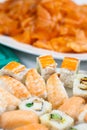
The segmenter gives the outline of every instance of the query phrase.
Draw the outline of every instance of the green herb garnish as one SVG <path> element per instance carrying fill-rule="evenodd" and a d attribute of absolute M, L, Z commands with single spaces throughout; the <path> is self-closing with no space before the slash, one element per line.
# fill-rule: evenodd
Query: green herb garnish
<path fill-rule="evenodd" d="M 70 130 L 78 130 L 75 128 L 70 128 Z"/>
<path fill-rule="evenodd" d="M 61 115 L 60 117 L 60 115 L 56 113 L 57 114 L 52 114 L 50 115 L 50 119 L 53 119 L 59 122 L 63 123 L 65 121 L 64 117 L 63 119 Z"/>
<path fill-rule="evenodd" d="M 33 103 L 27 103 L 26 106 L 28 107 L 32 107 L 33 105 Z"/>
<path fill-rule="evenodd" d="M 52 114 L 50 115 L 51 119 L 53 119 L 58 120 L 56 119 L 62 120 L 62 116 L 61 116 L 58 114 Z"/>

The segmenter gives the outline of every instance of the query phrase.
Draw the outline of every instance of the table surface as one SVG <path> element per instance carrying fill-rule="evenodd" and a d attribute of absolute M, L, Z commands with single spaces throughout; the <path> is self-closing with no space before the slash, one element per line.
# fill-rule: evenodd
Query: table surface
<path fill-rule="evenodd" d="M 36 67 L 36 58 L 37 56 L 36 55 L 28 54 L 24 53 L 19 51 L 13 50 L 15 53 L 19 58 L 21 62 L 29 68 L 33 68 Z M 80 70 L 86 70 L 87 72 L 87 61 L 84 61 L 80 62 Z M 62 60 L 58 60 L 57 58 L 57 60 L 55 59 L 58 65 L 58 67 L 60 67 Z"/>

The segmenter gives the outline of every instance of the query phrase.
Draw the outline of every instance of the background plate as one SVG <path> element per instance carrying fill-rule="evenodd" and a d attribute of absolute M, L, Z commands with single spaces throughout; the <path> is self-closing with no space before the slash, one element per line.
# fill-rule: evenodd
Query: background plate
<path fill-rule="evenodd" d="M 49 51 L 44 49 L 40 49 L 26 44 L 22 43 L 19 42 L 9 37 L 5 36 L 0 36 L 0 44 L 2 44 L 6 46 L 10 47 L 17 50 L 25 52 L 31 54 L 38 55 L 51 54 L 54 58 L 58 59 L 62 59 L 66 56 L 74 57 L 79 59 L 83 61 L 86 61 L 87 59 L 87 53 L 78 54 L 76 53 L 60 53 L 52 51 Z"/>
<path fill-rule="evenodd" d="M 26 53 L 37 55 L 41 55 L 48 54 L 54 55 L 52 56 L 57 59 L 62 59 L 66 56 L 74 57 L 79 59 L 83 61 L 87 61 L 87 53 L 78 54 L 74 53 L 60 53 L 56 52 L 43 49 L 40 49 L 23 43 L 21 43 L 9 37 L 5 36 L 0 36 L 0 44 L 2 44 L 6 46 L 10 47 L 17 50 L 22 51 Z M 87 0 L 72 0 L 75 2 L 80 5 L 83 4 L 87 4 Z M 4 2 L 6 0 L 0 0 L 0 2 Z"/>

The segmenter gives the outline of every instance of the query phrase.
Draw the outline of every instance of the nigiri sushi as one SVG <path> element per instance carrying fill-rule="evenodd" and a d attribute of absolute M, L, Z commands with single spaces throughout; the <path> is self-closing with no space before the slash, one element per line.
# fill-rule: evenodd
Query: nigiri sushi
<path fill-rule="evenodd" d="M 37 69 L 38 71 L 45 80 L 47 80 L 51 74 L 55 73 L 56 71 L 57 64 L 53 57 L 51 56 L 53 55 L 43 55 L 45 56 L 41 56 L 37 57 Z"/>
<path fill-rule="evenodd" d="M 18 62 L 15 61 L 11 61 L 13 62 L 10 62 L 0 70 L 0 75 L 8 75 L 13 77 L 17 79 L 18 80 L 22 81 L 25 75 L 28 70 L 25 66 Z"/>
<path fill-rule="evenodd" d="M 0 115 L 4 112 L 5 112 L 7 107 L 7 103 L 4 101 L 0 100 Z"/>
<path fill-rule="evenodd" d="M 36 97 L 32 97 L 27 100 L 24 100 L 24 101 L 20 103 L 19 108 L 19 109 L 24 110 L 31 110 L 35 112 L 36 114 L 40 116 L 40 115 L 50 112 L 52 109 L 52 104 L 48 102 L 41 98 Z"/>
<path fill-rule="evenodd" d="M 0 111 L 1 113 L 5 111 L 12 110 L 16 109 L 21 102 L 20 100 L 11 94 L 7 91 L 1 87 L 0 88 Z"/>
<path fill-rule="evenodd" d="M 9 76 L 5 75 L 1 76 L 0 77 L 0 87 L 4 88 L 6 90 L 18 98 L 22 100 L 30 97 L 31 95 L 25 86 L 19 81 Z"/>
<path fill-rule="evenodd" d="M 78 119 L 78 123 L 82 123 L 86 122 L 87 124 L 87 104 L 83 104 L 85 105 L 82 105 L 80 109 L 78 110 L 79 112 Z"/>
<path fill-rule="evenodd" d="M 71 97 L 64 102 L 64 104 L 59 107 L 59 110 L 64 112 L 76 120 L 77 120 L 79 113 L 80 108 L 85 104 L 85 99 L 81 98 L 82 97 L 78 97 L 72 96 L 74 97 Z"/>
<path fill-rule="evenodd" d="M 69 130 L 87 130 L 87 123 L 82 123 L 80 124 L 79 124 L 75 126 L 70 128 Z"/>
<path fill-rule="evenodd" d="M 0 124 L 1 128 L 6 129 L 7 130 L 7 129 L 11 130 L 17 127 L 18 127 L 29 124 L 34 123 L 39 123 L 39 121 L 38 117 L 34 112 L 30 111 L 19 110 L 15 110 L 13 111 L 5 112 L 1 115 L 0 120 Z"/>
<path fill-rule="evenodd" d="M 28 125 L 27 125 L 20 127 L 19 127 L 15 129 L 12 130 L 48 130 L 48 128 L 44 125 L 37 123 L 33 123 Z"/>
<path fill-rule="evenodd" d="M 79 123 L 86 122 L 87 124 L 87 110 L 85 110 L 81 112 L 78 117 L 78 121 Z"/>
<path fill-rule="evenodd" d="M 62 83 L 58 77 L 56 73 L 52 75 L 48 78 L 47 83 L 47 90 L 48 100 L 51 104 L 52 103 L 53 108 L 56 109 L 57 108 L 64 103 L 64 101 L 68 99 L 68 96 L 66 91 Z"/>
<path fill-rule="evenodd" d="M 75 58 L 65 57 L 61 65 L 60 74 L 60 78 L 62 82 L 63 82 L 65 87 L 72 88 L 73 86 L 73 82 L 75 75 L 78 70 L 79 64 L 80 63 L 78 59 Z"/>
<path fill-rule="evenodd" d="M 73 95 L 80 96 L 86 98 L 87 98 L 87 74 L 77 74 L 75 77 L 73 85 Z"/>
<path fill-rule="evenodd" d="M 25 84 L 27 88 L 30 92 L 32 96 L 37 96 L 42 98 L 46 98 L 47 96 L 47 94 L 45 82 L 44 80 L 37 71 L 36 69 L 30 69 L 27 73 L 25 77 Z"/>
<path fill-rule="evenodd" d="M 68 129 L 73 126 L 74 122 L 73 118 L 72 118 L 64 113 L 58 110 L 54 110 L 51 112 L 41 116 L 40 119 L 41 123 L 47 126 L 47 128 L 48 126 L 50 130 L 64 130 Z"/>

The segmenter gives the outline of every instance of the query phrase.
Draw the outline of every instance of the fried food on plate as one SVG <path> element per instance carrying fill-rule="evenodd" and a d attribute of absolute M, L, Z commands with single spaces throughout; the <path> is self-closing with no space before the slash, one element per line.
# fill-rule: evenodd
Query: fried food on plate
<path fill-rule="evenodd" d="M 3 3 L 0 3 L 0 34 L 10 36 L 18 41 L 19 41 L 23 43 L 29 44 L 38 48 L 41 48 L 49 50 L 53 50 L 59 52 L 67 52 L 82 53 L 87 52 L 87 5 L 78 5 L 71 0 L 60 0 L 62 1 L 56 0 L 15 0 L 7 0 Z M 79 36 L 81 31 L 84 35 L 85 39 L 82 37 L 81 41 L 78 36 Z"/>

